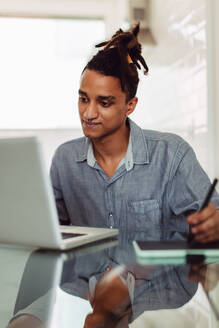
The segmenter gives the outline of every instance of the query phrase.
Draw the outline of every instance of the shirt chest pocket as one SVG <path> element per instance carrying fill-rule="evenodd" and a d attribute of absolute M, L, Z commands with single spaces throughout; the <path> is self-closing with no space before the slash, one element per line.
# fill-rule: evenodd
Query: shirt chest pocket
<path fill-rule="evenodd" d="M 156 239 L 160 238 L 161 228 L 161 212 L 159 204 L 157 200 L 155 199 L 146 199 L 148 200 L 132 201 L 127 201 L 127 228 L 136 231 L 147 231 L 150 236 L 154 239 L 155 238 Z"/>

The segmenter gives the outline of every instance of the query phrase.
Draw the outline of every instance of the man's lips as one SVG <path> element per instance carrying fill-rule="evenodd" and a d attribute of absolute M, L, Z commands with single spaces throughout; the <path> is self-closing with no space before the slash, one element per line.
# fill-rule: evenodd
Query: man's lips
<path fill-rule="evenodd" d="M 89 128 L 94 127 L 95 127 L 101 124 L 98 122 L 91 122 L 83 120 L 82 123 L 83 121 L 83 126 L 87 127 L 91 127 Z"/>

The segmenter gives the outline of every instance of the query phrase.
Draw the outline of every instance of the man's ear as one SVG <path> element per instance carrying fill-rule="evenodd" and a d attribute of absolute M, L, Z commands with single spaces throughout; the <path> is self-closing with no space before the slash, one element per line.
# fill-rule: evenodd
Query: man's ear
<path fill-rule="evenodd" d="M 131 98 L 127 104 L 127 110 L 126 115 L 128 116 L 134 111 L 138 101 L 138 98 L 137 97 L 133 97 L 132 100 Z"/>

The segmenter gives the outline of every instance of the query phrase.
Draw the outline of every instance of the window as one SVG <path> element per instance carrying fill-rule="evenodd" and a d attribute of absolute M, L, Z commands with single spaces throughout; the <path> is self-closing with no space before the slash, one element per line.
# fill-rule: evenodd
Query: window
<path fill-rule="evenodd" d="M 0 18 L 0 88 L 1 92 L 0 101 L 0 129 L 71 128 L 76 128 L 80 126 L 77 105 L 78 91 L 80 75 L 82 70 L 90 56 L 94 54 L 94 45 L 99 42 L 105 40 L 105 28 L 104 21 L 99 20 L 71 19 L 40 19 L 18 18 Z"/>

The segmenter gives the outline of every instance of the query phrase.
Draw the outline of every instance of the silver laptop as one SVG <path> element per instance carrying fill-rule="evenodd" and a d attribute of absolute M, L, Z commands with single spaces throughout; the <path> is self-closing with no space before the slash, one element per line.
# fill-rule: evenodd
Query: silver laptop
<path fill-rule="evenodd" d="M 44 166 L 40 142 L 36 137 L 25 137 L 23 138 L 4 138 L 0 139 L 0 243 L 9 243 L 33 246 L 52 249 L 59 249 L 63 250 L 80 246 L 92 242 L 114 236 L 118 234 L 118 229 L 71 226 L 59 226 L 58 217 L 52 188 L 49 176 Z"/>

